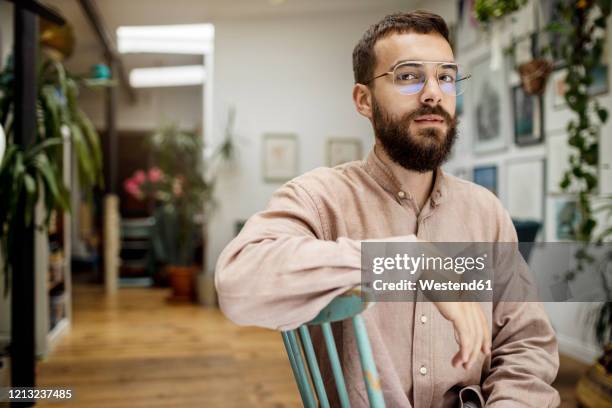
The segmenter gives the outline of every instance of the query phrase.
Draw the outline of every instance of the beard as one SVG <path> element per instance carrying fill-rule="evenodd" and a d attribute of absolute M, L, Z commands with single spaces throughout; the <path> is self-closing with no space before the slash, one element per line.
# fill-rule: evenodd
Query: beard
<path fill-rule="evenodd" d="M 373 113 L 372 121 L 375 133 L 385 151 L 393 161 L 407 169 L 423 173 L 436 169 L 448 159 L 456 138 L 458 120 L 438 105 L 434 107 L 424 105 L 417 109 L 404 115 L 397 120 L 394 119 L 379 107 L 375 100 L 372 101 Z M 410 131 L 410 125 L 418 116 L 433 114 L 442 116 L 447 126 L 446 132 L 436 127 L 426 127 L 414 133 Z"/>

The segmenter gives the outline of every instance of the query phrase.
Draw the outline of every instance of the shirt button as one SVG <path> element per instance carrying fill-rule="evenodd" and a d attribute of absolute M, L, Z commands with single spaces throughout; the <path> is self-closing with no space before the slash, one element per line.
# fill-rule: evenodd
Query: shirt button
<path fill-rule="evenodd" d="M 420 320 L 422 324 L 425 324 L 427 321 L 427 316 L 425 315 L 421 315 Z"/>
<path fill-rule="evenodd" d="M 398 197 L 402 199 L 406 197 L 406 193 L 404 191 L 400 191 L 397 193 Z"/>
<path fill-rule="evenodd" d="M 426 375 L 427 373 L 427 368 L 425 366 L 421 366 L 419 370 L 420 374 L 422 375 Z"/>

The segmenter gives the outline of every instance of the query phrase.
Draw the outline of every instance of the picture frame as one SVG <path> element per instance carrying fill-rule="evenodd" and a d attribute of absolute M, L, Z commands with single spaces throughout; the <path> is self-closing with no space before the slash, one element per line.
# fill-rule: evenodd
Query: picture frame
<path fill-rule="evenodd" d="M 473 168 L 472 178 L 473 182 L 482 186 L 486 188 L 490 191 L 495 195 L 498 196 L 498 170 L 497 165 L 486 165 L 482 166 L 477 166 Z"/>
<path fill-rule="evenodd" d="M 553 66 L 557 67 L 562 64 L 563 59 L 562 56 L 562 34 L 554 30 L 548 30 L 542 37 L 546 44 L 550 49 L 553 55 Z M 564 0 L 541 0 L 540 9 L 542 11 L 543 23 L 543 28 L 554 22 L 559 21 L 562 17 L 558 6 L 563 3 Z"/>
<path fill-rule="evenodd" d="M 471 109 L 471 118 L 473 141 L 473 150 L 475 154 L 487 153 L 507 149 L 510 127 L 509 90 L 506 85 L 506 81 L 501 79 L 506 77 L 506 69 L 505 64 L 501 64 L 498 70 L 492 71 L 490 67 L 491 57 L 489 53 L 471 62 L 472 79 L 469 96 Z"/>
<path fill-rule="evenodd" d="M 263 152 L 262 156 L 263 160 L 262 166 L 263 170 L 263 177 L 265 182 L 284 182 L 290 180 L 298 175 L 298 156 L 297 135 L 292 133 L 267 133 L 263 135 Z"/>
<path fill-rule="evenodd" d="M 551 77 L 553 92 L 553 108 L 558 110 L 566 107 L 565 94 L 567 87 L 565 80 L 568 74 L 568 71 L 566 67 L 560 67 L 552 72 Z M 600 64 L 591 70 L 591 74 L 593 77 L 593 82 L 588 89 L 589 96 L 600 96 L 609 93 L 609 66 L 605 64 Z"/>
<path fill-rule="evenodd" d="M 545 159 L 541 157 L 531 157 L 511 160 L 506 162 L 506 180 L 505 184 L 506 194 L 506 208 L 513 219 L 535 221 L 543 223 L 545 219 L 545 188 L 546 184 Z M 529 183 L 524 181 L 529 179 Z"/>
<path fill-rule="evenodd" d="M 517 146 L 527 146 L 542 143 L 544 140 L 544 109 L 542 96 L 528 95 L 524 90 L 521 85 L 512 86 L 513 117 L 514 129 L 514 141 Z"/>
<path fill-rule="evenodd" d="M 549 207 L 549 214 L 547 217 L 547 240 L 552 242 L 565 241 L 575 241 L 577 227 L 580 222 L 580 213 L 578 209 L 578 203 L 575 196 L 558 196 L 556 197 L 550 197 Z"/>
<path fill-rule="evenodd" d="M 362 143 L 360 139 L 356 138 L 328 138 L 326 149 L 326 163 L 328 167 L 333 167 L 348 162 L 362 159 Z"/>
<path fill-rule="evenodd" d="M 598 96 L 603 95 L 608 93 L 609 89 L 609 69 L 608 65 L 604 64 L 600 64 L 595 66 L 591 72 L 593 79 L 592 83 L 588 89 L 590 96 Z"/>
<path fill-rule="evenodd" d="M 566 107 L 566 102 L 564 97 L 566 90 L 566 81 L 565 81 L 568 71 L 564 68 L 553 71 L 550 78 L 553 98 L 552 96 L 553 107 L 556 111 Z"/>

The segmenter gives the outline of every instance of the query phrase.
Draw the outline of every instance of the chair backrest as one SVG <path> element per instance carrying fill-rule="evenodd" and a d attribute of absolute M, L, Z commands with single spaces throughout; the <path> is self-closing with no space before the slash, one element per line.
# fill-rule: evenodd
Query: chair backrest
<path fill-rule="evenodd" d="M 340 403 L 343 408 L 350 407 L 349 399 L 339 358 L 331 326 L 332 322 L 351 319 L 354 327 L 363 375 L 371 408 L 379 408 L 385 405 L 378 374 L 361 312 L 367 307 L 368 303 L 362 300 L 362 294 L 359 288 L 354 288 L 336 298 L 327 306 L 311 321 L 294 330 L 281 332 L 282 337 L 304 406 L 308 408 L 317 407 L 317 400 L 320 407 L 325 408 L 330 406 L 309 331 L 308 326 L 320 326 L 324 339 L 337 390 Z M 313 386 L 316 393 L 316 399 L 313 391 Z"/>

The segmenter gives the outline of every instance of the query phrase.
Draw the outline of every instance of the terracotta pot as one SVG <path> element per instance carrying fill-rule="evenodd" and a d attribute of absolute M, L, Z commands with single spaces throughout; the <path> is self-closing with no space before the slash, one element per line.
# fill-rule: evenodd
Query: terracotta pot
<path fill-rule="evenodd" d="M 168 265 L 166 268 L 172 290 L 172 294 L 169 300 L 172 301 L 193 301 L 195 298 L 195 283 L 194 285 L 195 278 L 198 268 L 195 266 L 184 266 Z"/>
<path fill-rule="evenodd" d="M 530 95 L 540 95 L 544 92 L 547 79 L 552 69 L 552 65 L 550 61 L 543 59 L 535 59 L 522 64 L 518 68 L 519 74 L 520 72 L 522 86 L 525 92 Z"/>
<path fill-rule="evenodd" d="M 588 408 L 607 408 L 612 407 L 612 372 L 610 372 L 610 365 L 612 361 L 612 345 L 607 346 L 603 356 L 592 366 L 588 370 L 581 378 L 576 389 L 576 396 L 581 406 Z"/>

